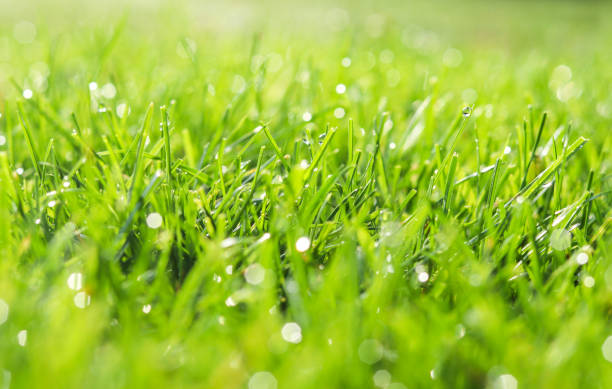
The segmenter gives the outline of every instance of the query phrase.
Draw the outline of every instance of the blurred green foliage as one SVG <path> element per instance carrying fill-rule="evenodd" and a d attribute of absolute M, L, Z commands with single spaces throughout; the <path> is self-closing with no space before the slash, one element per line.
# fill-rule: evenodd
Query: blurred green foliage
<path fill-rule="evenodd" d="M 606 388 L 612 386 L 611 146 L 612 86 L 612 7 L 606 2 L 449 1 L 253 2 L 142 1 L 85 3 L 65 1 L 0 2 L 0 255 L 0 388 L 216 387 L 253 389 L 342 387 L 417 388 Z"/>

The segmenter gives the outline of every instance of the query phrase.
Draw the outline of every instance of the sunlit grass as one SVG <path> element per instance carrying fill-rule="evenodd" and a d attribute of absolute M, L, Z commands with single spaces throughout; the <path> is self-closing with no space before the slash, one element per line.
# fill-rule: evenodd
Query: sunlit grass
<path fill-rule="evenodd" d="M 237 3 L 215 6 L 193 2 L 140 4 L 57 8 L 35 3 L 13 7 L 0 31 L 0 388 L 71 387 L 377 388 L 603 388 L 612 386 L 612 262 L 611 95 L 610 25 L 600 22 L 610 8 L 605 4 L 501 3 L 467 2 L 465 7 L 388 1 L 375 10 L 366 3 L 294 5 Z"/>

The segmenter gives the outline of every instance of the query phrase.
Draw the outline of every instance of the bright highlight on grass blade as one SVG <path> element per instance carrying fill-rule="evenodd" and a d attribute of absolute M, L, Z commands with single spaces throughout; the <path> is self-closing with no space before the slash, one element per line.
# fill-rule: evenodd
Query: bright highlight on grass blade
<path fill-rule="evenodd" d="M 265 275 L 265 269 L 260 264 L 256 263 L 248 266 L 245 271 L 244 276 L 247 282 L 252 285 L 258 285 L 262 283 L 264 279 Z"/>
<path fill-rule="evenodd" d="M 576 255 L 575 259 L 578 265 L 584 265 L 588 262 L 589 258 L 588 254 L 584 252 L 581 252 Z"/>
<path fill-rule="evenodd" d="M 608 362 L 612 363 L 612 336 L 610 336 L 606 338 L 606 339 L 603 343 L 601 348 L 603 356 Z"/>
<path fill-rule="evenodd" d="M 518 382 L 514 376 L 510 374 L 502 374 L 496 379 L 494 383 L 493 388 L 498 389 L 517 389 L 518 387 Z"/>
<path fill-rule="evenodd" d="M 26 346 L 28 331 L 26 330 L 22 330 L 18 332 L 17 337 L 18 344 L 22 347 L 24 347 Z"/>
<path fill-rule="evenodd" d="M 297 251 L 299 252 L 303 252 L 307 251 L 310 247 L 311 243 L 310 239 L 307 237 L 303 236 L 303 237 L 298 238 L 295 245 Z"/>
<path fill-rule="evenodd" d="M 79 308 L 83 309 L 90 305 L 91 301 L 91 298 L 86 292 L 82 291 L 77 293 L 74 297 L 74 304 Z"/>
<path fill-rule="evenodd" d="M 418 274 L 418 278 L 419 282 L 424 283 L 428 281 L 429 279 L 429 274 L 426 272 L 421 272 Z"/>
<path fill-rule="evenodd" d="M 360 345 L 358 349 L 358 354 L 361 361 L 369 365 L 371 365 L 377 362 L 382 358 L 384 349 L 382 345 L 377 340 L 373 339 L 368 339 L 363 341 Z"/>
<path fill-rule="evenodd" d="M 154 212 L 154 213 L 149 214 L 146 219 L 147 226 L 152 229 L 157 229 L 162 226 L 163 221 L 162 216 L 158 213 Z"/>
<path fill-rule="evenodd" d="M 302 332 L 301 328 L 296 322 L 290 322 L 285 324 L 282 328 L 281 332 L 283 339 L 287 342 L 297 344 L 302 341 Z"/>
<path fill-rule="evenodd" d="M 68 287 L 73 290 L 77 291 L 81 289 L 83 285 L 83 275 L 80 273 L 71 273 L 68 278 L 67 281 Z"/>

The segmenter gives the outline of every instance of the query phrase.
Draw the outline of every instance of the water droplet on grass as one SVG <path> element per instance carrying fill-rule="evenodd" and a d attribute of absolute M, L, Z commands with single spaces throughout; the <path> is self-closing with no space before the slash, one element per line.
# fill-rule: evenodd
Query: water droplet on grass
<path fill-rule="evenodd" d="M 465 117 L 470 117 L 472 112 L 472 111 L 471 107 L 467 106 L 465 107 L 464 107 L 462 111 L 462 115 Z"/>
<path fill-rule="evenodd" d="M 262 283 L 265 277 L 265 270 L 263 266 L 257 263 L 255 263 L 248 266 L 245 271 L 244 276 L 247 282 L 252 285 L 258 285 Z"/>
<path fill-rule="evenodd" d="M 81 289 L 83 285 L 83 276 L 82 274 L 77 272 L 78 273 L 71 273 L 68 278 L 67 280 L 67 284 L 70 289 L 75 290 L 77 291 Z"/>
<path fill-rule="evenodd" d="M 31 99 L 33 96 L 33 91 L 30 89 L 25 89 L 23 92 L 23 97 L 26 99 Z"/>
<path fill-rule="evenodd" d="M 424 283 L 428 281 L 429 279 L 429 274 L 426 272 L 420 272 L 418 275 L 418 281 L 422 283 Z"/>
<path fill-rule="evenodd" d="M 612 335 L 606 339 L 602 345 L 602 353 L 604 357 L 608 362 L 612 363 Z"/>
<path fill-rule="evenodd" d="M 341 62 L 342 66 L 346 68 L 350 67 L 351 63 L 352 63 L 351 58 L 347 57 L 344 57 Z"/>
<path fill-rule="evenodd" d="M 367 364 L 371 365 L 377 362 L 382 358 L 383 354 L 383 346 L 377 340 L 373 339 L 368 339 L 363 341 L 360 345 L 358 349 L 358 354 L 361 361 Z"/>
<path fill-rule="evenodd" d="M 302 332 L 301 328 L 297 323 L 293 322 L 289 322 L 282 327 L 281 334 L 284 340 L 290 343 L 297 344 L 301 342 L 302 338 Z"/>
<path fill-rule="evenodd" d="M 338 84 L 335 89 L 337 94 L 344 94 L 346 91 L 346 86 L 343 84 Z"/>
<path fill-rule="evenodd" d="M 345 110 L 341 107 L 339 107 L 334 110 L 334 117 L 336 117 L 338 119 L 342 119 L 345 115 Z"/>
<path fill-rule="evenodd" d="M 163 221 L 162 216 L 158 213 L 155 212 L 150 214 L 146 217 L 146 223 L 149 228 L 156 229 L 160 227 L 161 227 Z"/>
<path fill-rule="evenodd" d="M 518 387 L 518 382 L 515 377 L 510 374 L 501 374 L 495 381 L 493 387 L 496 389 L 517 389 Z"/>
<path fill-rule="evenodd" d="M 584 252 L 579 252 L 581 253 L 577 254 L 575 259 L 578 265 L 584 265 L 588 262 L 589 258 L 588 254 Z"/>
<path fill-rule="evenodd" d="M 304 252 L 308 250 L 310 248 L 311 242 L 309 238 L 305 236 L 298 238 L 295 245 L 297 251 L 300 252 Z"/>
<path fill-rule="evenodd" d="M 117 93 L 115 86 L 111 83 L 107 83 L 101 88 L 100 92 L 102 96 L 108 99 L 113 99 L 116 95 L 116 91 Z"/>
<path fill-rule="evenodd" d="M 262 372 L 257 372 L 253 374 L 249 380 L 248 385 L 248 389 L 276 389 L 278 384 L 276 379 L 272 373 L 265 371 L 260 371 Z"/>
<path fill-rule="evenodd" d="M 386 370 L 382 369 L 377 371 L 376 371 L 373 376 L 374 385 L 381 388 L 386 388 L 391 382 L 392 375 Z"/>
<path fill-rule="evenodd" d="M 145 304 L 147 305 L 143 305 L 142 310 L 142 311 L 144 314 L 148 314 L 150 313 L 152 308 L 151 304 Z"/>
<path fill-rule="evenodd" d="M 91 298 L 86 292 L 82 291 L 80 292 L 79 292 L 75 295 L 73 300 L 75 305 L 79 308 L 83 309 L 91 303 Z"/>
<path fill-rule="evenodd" d="M 444 52 L 442 60 L 443 64 L 448 67 L 456 67 L 460 65 L 463 59 L 463 56 L 461 52 L 457 49 L 453 48 L 449 48 Z"/>
<path fill-rule="evenodd" d="M 312 114 L 310 112 L 306 111 L 307 112 L 304 112 L 302 116 L 302 120 L 305 122 L 309 122 L 312 118 Z"/>
<path fill-rule="evenodd" d="M 27 342 L 27 330 L 22 330 L 18 332 L 17 337 L 18 344 L 24 348 Z"/>
<path fill-rule="evenodd" d="M 0 298 L 0 325 L 1 325 L 7 321 L 9 313 L 9 306 L 4 300 Z"/>
<path fill-rule="evenodd" d="M 572 237 L 570 232 L 564 229 L 557 229 L 552 232 L 550 239 L 550 244 L 552 248 L 558 251 L 563 251 L 569 248 L 571 244 Z"/>

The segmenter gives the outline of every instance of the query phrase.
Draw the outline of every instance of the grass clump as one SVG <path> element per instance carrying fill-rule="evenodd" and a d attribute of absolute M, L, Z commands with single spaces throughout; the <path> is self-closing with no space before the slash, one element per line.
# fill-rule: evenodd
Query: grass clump
<path fill-rule="evenodd" d="M 415 2 L 418 21 L 408 7 L 389 0 L 376 14 L 364 1 L 340 8 L 317 3 L 306 7 L 268 3 L 210 7 L 193 3 L 117 6 L 114 12 L 94 6 L 60 11 L 46 6 L 14 8 L 0 34 L 0 103 L 0 327 L 0 387 L 146 387 L 309 388 L 322 387 L 439 388 L 608 387 L 612 382 L 612 310 L 610 124 L 612 104 L 607 81 L 611 68 L 607 52 L 609 26 L 599 22 L 608 5 L 495 3 L 469 2 L 451 22 L 443 23 L 444 7 Z M 494 10 L 504 13 L 474 27 L 464 21 Z M 562 24 L 572 35 L 561 48 L 558 44 Z M 63 23 L 71 11 L 79 13 L 73 28 Z M 250 17 L 231 27 L 243 8 Z M 479 38 L 494 31 L 492 41 Z M 533 39 L 531 48 L 521 34 Z"/>

